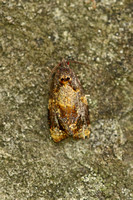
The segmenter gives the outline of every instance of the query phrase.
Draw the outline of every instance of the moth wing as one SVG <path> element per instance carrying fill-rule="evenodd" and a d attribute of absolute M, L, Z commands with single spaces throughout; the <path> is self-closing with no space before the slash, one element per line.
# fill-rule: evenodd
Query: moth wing
<path fill-rule="evenodd" d="M 79 99 L 81 99 L 78 112 L 79 113 L 81 114 L 78 116 L 77 123 L 77 130 L 75 134 L 72 136 L 75 138 L 83 138 L 81 139 L 89 138 L 90 132 L 90 125 L 89 114 L 89 110 L 87 100 L 85 96 L 83 96 Z"/>
<path fill-rule="evenodd" d="M 68 137 L 64 130 L 62 129 L 61 128 L 59 122 L 57 111 L 56 107 L 53 102 L 52 99 L 49 99 L 48 114 L 48 119 L 50 127 L 50 130 L 51 136 L 55 142 L 58 142 L 66 138 L 67 137 Z"/>

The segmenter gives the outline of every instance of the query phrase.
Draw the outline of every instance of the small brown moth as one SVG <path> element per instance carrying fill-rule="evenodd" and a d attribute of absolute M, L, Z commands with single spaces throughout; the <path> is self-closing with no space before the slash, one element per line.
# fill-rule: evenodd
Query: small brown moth
<path fill-rule="evenodd" d="M 90 133 L 90 127 L 89 113 L 87 100 L 83 92 L 83 90 L 79 81 L 75 74 L 70 67 L 68 62 L 67 61 L 63 59 L 61 63 L 53 69 L 52 75 L 52 79 L 50 89 L 49 99 L 48 110 L 48 115 L 50 127 L 51 136 L 55 142 L 58 142 L 70 136 L 74 138 L 80 138 L 84 139 L 89 137 Z"/>

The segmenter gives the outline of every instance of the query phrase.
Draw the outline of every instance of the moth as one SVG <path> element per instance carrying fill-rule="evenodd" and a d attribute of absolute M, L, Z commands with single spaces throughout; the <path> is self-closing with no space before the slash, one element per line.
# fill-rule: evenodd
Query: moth
<path fill-rule="evenodd" d="M 81 139 L 79 138 L 84 139 L 89 137 L 90 133 L 90 129 L 89 110 L 87 100 L 84 94 L 83 89 L 77 77 L 70 67 L 69 62 L 68 62 L 64 59 L 63 59 L 60 64 L 55 67 L 52 72 L 51 77 L 50 92 L 49 96 L 48 111 L 48 121 L 49 121 L 51 137 L 53 138 L 54 142 L 58 142 L 70 136 L 74 138 Z"/>

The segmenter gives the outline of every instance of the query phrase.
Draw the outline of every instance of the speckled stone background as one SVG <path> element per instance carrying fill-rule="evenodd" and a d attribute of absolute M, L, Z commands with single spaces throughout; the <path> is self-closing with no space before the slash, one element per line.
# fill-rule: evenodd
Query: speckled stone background
<path fill-rule="evenodd" d="M 95 9 L 92 2 L 87 0 L 19 0 L 1 0 L 0 3 L 0 200 L 99 200 L 133 200 L 133 158 L 133 122 L 133 96 L 132 51 L 133 40 L 132 39 L 133 26 L 132 19 L 132 10 L 133 4 L 131 0 L 97 0 Z M 88 101 L 90 109 L 91 129 L 91 134 L 90 139 L 84 140 L 73 140 L 71 137 L 57 144 L 51 140 L 49 130 L 47 118 L 47 107 L 49 87 L 50 72 L 54 66 L 58 64 L 62 58 L 65 58 L 69 56 L 75 60 L 86 63 L 86 65 L 75 64 L 71 64 L 72 68 L 78 76 L 84 88 Z"/>

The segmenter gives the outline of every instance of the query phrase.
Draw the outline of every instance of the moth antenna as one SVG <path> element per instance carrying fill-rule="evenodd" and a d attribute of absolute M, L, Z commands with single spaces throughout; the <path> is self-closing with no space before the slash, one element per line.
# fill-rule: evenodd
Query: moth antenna
<path fill-rule="evenodd" d="M 71 60 L 69 60 L 73 63 L 76 63 L 84 65 L 88 65 L 86 63 L 77 61 Z"/>

